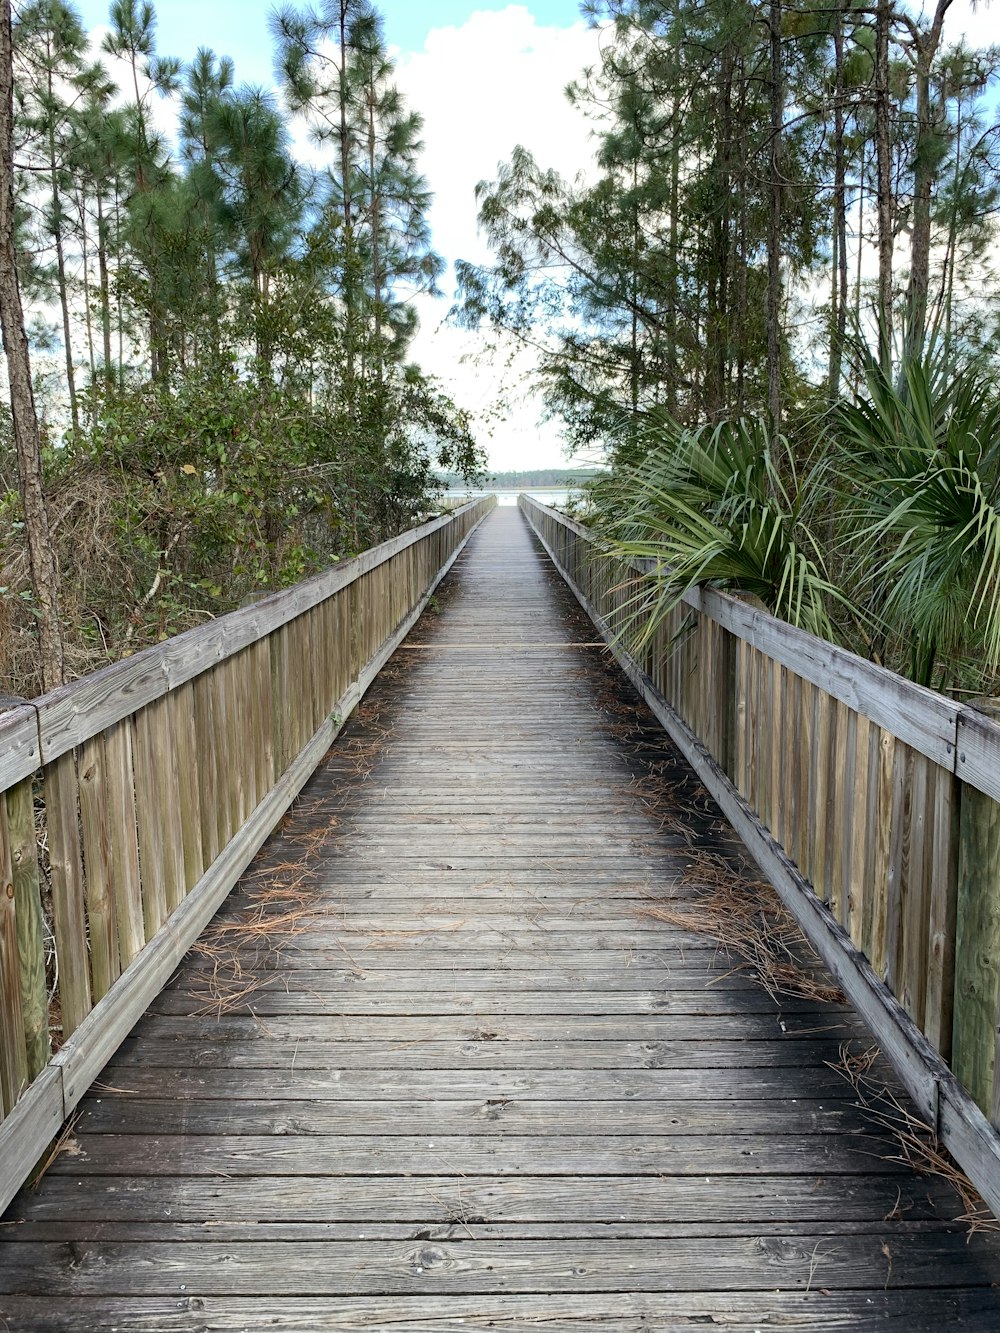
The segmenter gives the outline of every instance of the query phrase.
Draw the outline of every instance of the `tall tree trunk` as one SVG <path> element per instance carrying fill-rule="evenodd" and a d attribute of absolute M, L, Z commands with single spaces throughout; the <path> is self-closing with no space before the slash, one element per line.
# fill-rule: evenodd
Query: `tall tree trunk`
<path fill-rule="evenodd" d="M 98 187 L 96 198 L 97 202 L 97 235 L 99 280 L 104 366 L 104 377 L 110 380 L 112 363 L 111 338 L 111 321 L 109 279 L 107 256 L 107 231 L 100 188 Z"/>
<path fill-rule="evenodd" d="M 848 291 L 848 261 L 846 239 L 846 169 L 844 96 L 844 0 L 838 1 L 834 21 L 835 75 L 834 104 L 834 152 L 835 164 L 833 248 L 834 254 L 833 299 L 829 380 L 829 396 L 831 404 L 839 397 L 846 330 Z"/>
<path fill-rule="evenodd" d="M 738 203 L 736 257 L 737 269 L 737 293 L 734 336 L 736 351 L 736 414 L 741 417 L 746 410 L 745 391 L 747 350 L 749 269 L 747 239 L 748 229 L 747 184 L 748 146 L 746 115 L 747 81 L 745 58 L 740 56 L 738 71 L 739 89 L 738 110 L 739 140 L 736 188 Z"/>
<path fill-rule="evenodd" d="M 881 366 L 887 375 L 891 369 L 893 236 L 889 86 L 889 42 L 891 15 L 891 0 L 879 0 L 876 11 L 875 107 L 878 227 L 878 294 L 879 352 Z"/>
<path fill-rule="evenodd" d="M 669 204 L 667 310 L 666 330 L 667 334 L 668 407 L 672 416 L 677 417 L 679 400 L 678 312 L 679 294 L 679 231 L 678 216 L 680 193 L 680 158 L 681 152 L 680 115 L 680 97 L 675 97 L 672 104 L 671 122 L 673 127 L 671 149 Z"/>
<path fill-rule="evenodd" d="M 940 44 L 944 17 L 953 0 L 938 0 L 930 29 L 921 33 L 916 25 L 911 29 L 915 69 L 916 107 L 916 136 L 914 154 L 911 230 L 910 271 L 907 299 L 907 322 L 906 353 L 908 357 L 918 357 L 922 354 L 925 338 L 928 296 L 931 232 L 931 203 L 936 168 L 935 155 L 933 150 L 936 128 L 931 102 L 930 85 L 932 64 Z"/>
<path fill-rule="evenodd" d="M 51 545 L 42 478 L 41 443 L 33 392 L 29 350 L 25 330 L 16 265 L 14 225 L 13 162 L 13 56 L 10 0 L 0 0 L 0 325 L 8 368 L 11 406 L 32 586 L 37 608 L 42 685 L 45 690 L 57 687 L 64 679 L 64 660 L 60 621 L 58 570 Z"/>
<path fill-rule="evenodd" d="M 769 165 L 770 199 L 767 245 L 768 270 L 767 289 L 767 361 L 769 388 L 769 407 L 775 439 L 781 432 L 781 399 L 782 305 L 781 275 L 782 137 L 784 98 L 781 29 L 782 8 L 780 0 L 770 0 L 769 13 L 770 47 L 770 143 Z"/>
<path fill-rule="evenodd" d="M 91 306 L 90 269 L 90 251 L 86 212 L 86 200 L 82 188 L 76 195 L 80 229 L 82 270 L 85 322 L 87 337 L 88 358 L 92 382 L 96 377 L 96 362 L 93 323 Z"/>
<path fill-rule="evenodd" d="M 943 267 L 941 301 L 943 305 L 944 325 L 943 351 L 946 376 L 950 371 L 952 352 L 954 284 L 958 241 L 958 202 L 961 185 L 961 161 L 963 134 L 963 124 L 962 120 L 963 102 L 959 94 L 956 116 L 955 143 L 955 157 L 952 206 L 950 212 L 947 244 Z"/>
<path fill-rule="evenodd" d="M 353 405 L 355 370 L 355 353 L 354 338 L 356 315 L 356 276 L 354 269 L 353 224 L 351 190 L 350 134 L 348 120 L 347 41 L 347 1 L 340 0 L 339 11 L 340 60 L 339 97 L 339 133 L 343 200 L 345 271 L 345 347 L 347 390 L 348 403 Z"/>
<path fill-rule="evenodd" d="M 383 311 L 383 278 L 380 245 L 381 211 L 381 198 L 376 183 L 376 148 L 375 93 L 373 87 L 369 93 L 368 118 L 368 150 L 371 198 L 370 214 L 372 257 L 374 342 L 375 346 L 375 382 L 381 387 L 383 381 L 384 363 L 382 343 Z"/>
<path fill-rule="evenodd" d="M 76 390 L 65 258 L 62 234 L 62 209 L 58 185 L 58 166 L 54 117 L 55 104 L 52 73 L 52 56 L 49 48 L 47 63 L 47 89 L 49 104 L 46 114 L 48 122 L 49 169 L 52 218 L 52 232 L 55 243 L 59 297 L 61 309 L 67 384 L 73 430 L 78 433 L 80 426 Z"/>

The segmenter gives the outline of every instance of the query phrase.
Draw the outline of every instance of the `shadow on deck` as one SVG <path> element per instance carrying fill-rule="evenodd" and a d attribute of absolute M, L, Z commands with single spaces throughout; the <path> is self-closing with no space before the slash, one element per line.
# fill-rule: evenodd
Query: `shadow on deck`
<path fill-rule="evenodd" d="M 689 900 L 717 859 L 740 860 L 717 812 L 620 678 L 515 509 L 498 509 L 476 535 L 428 613 L 375 685 L 333 752 L 177 975 L 102 1075 L 38 1189 L 18 1195 L 0 1229 L 0 1313 L 8 1331 L 257 1330 L 504 1328 L 667 1330 L 705 1327 L 994 1331 L 1000 1324 L 1000 1244 L 953 1222 L 963 1205 L 944 1181 L 911 1173 L 836 1068 L 846 1042 L 859 1052 L 870 1044 L 848 1008 L 803 998 L 772 998 L 709 939 L 646 915 L 657 900 Z"/>

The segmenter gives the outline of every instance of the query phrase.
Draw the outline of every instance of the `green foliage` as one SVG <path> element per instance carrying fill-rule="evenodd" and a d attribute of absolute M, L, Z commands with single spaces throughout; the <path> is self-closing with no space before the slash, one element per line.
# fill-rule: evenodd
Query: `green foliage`
<path fill-rule="evenodd" d="M 369 4 L 342 0 L 317 13 L 289 10 L 274 20 L 289 103 L 306 114 L 331 160 L 310 173 L 292 158 L 286 110 L 262 90 L 237 84 L 232 62 L 201 47 L 189 67 L 157 50 L 155 10 L 148 0 L 114 0 L 103 50 L 125 62 L 124 104 L 112 109 L 118 91 L 100 65 L 87 66 L 83 26 L 63 0 L 33 0 L 19 15 L 21 208 L 25 285 L 44 320 L 55 296 L 60 297 L 73 426 L 53 429 L 45 454 L 57 533 L 72 672 L 82 672 L 391 536 L 429 511 L 442 468 L 475 480 L 483 463 L 466 414 L 405 356 L 417 325 L 411 298 L 416 291 L 433 291 L 443 263 L 430 248 L 426 213 L 431 196 L 418 168 L 421 122 L 395 88 L 380 21 Z M 15 482 L 0 441 L 0 548 L 5 584 L 0 670 L 20 693 L 33 690 L 28 583 Z M 154 102 L 159 96 L 180 102 L 179 156 L 155 129 Z M 73 364 L 86 388 L 73 390 Z"/>
<path fill-rule="evenodd" d="M 754 595 L 775 614 L 823 638 L 835 636 L 828 607 L 831 599 L 843 605 L 845 600 L 829 579 L 821 546 L 813 534 L 816 503 L 822 492 L 822 465 L 799 477 L 792 454 L 782 439 L 775 446 L 762 422 L 748 419 L 690 430 L 668 420 L 648 432 L 645 457 L 592 489 L 593 517 L 607 551 L 619 558 L 655 561 L 655 576 L 643 582 L 633 600 L 631 620 L 638 642 L 646 641 L 689 588 L 705 581 Z"/>
<path fill-rule="evenodd" d="M 865 388 L 855 401 L 839 404 L 833 425 L 838 442 L 842 507 L 842 548 L 853 571 L 854 595 L 875 612 L 886 627 L 890 652 L 906 654 L 908 674 L 923 684 L 981 686 L 1000 670 L 1000 399 L 992 380 L 974 368 L 948 369 L 941 347 L 932 346 L 921 359 L 904 361 L 896 379 L 890 379 L 863 345 L 853 348 Z"/>

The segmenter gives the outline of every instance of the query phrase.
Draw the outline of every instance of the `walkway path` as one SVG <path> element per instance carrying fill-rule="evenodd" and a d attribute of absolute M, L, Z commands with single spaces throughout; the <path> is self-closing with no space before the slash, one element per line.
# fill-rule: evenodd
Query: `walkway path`
<path fill-rule="evenodd" d="M 1000 1320 L 1000 1244 L 950 1222 L 962 1207 L 948 1185 L 902 1168 L 835 1068 L 845 1041 L 867 1046 L 850 1013 L 835 1003 L 771 998 L 706 939 L 643 913 L 672 895 L 683 905 L 732 850 L 713 811 L 650 722 L 631 704 L 516 510 L 500 509 L 486 523 L 332 755 L 202 942 L 103 1075 L 37 1192 L 19 1195 L 0 1231 L 0 1329 L 84 1333 L 471 1329 L 800 1329 L 997 1330 Z"/>

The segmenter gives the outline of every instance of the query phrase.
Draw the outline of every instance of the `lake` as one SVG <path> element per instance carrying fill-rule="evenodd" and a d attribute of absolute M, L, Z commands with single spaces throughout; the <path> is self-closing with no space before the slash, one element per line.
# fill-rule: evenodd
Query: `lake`
<path fill-rule="evenodd" d="M 526 494 L 544 504 L 551 506 L 565 505 L 572 491 L 567 488 L 555 488 L 538 487 L 502 490 L 494 488 L 485 490 L 451 491 L 446 492 L 445 498 L 449 500 L 455 499 L 470 500 L 478 498 L 484 495 L 495 494 L 499 505 L 516 505 L 519 494 Z"/>

